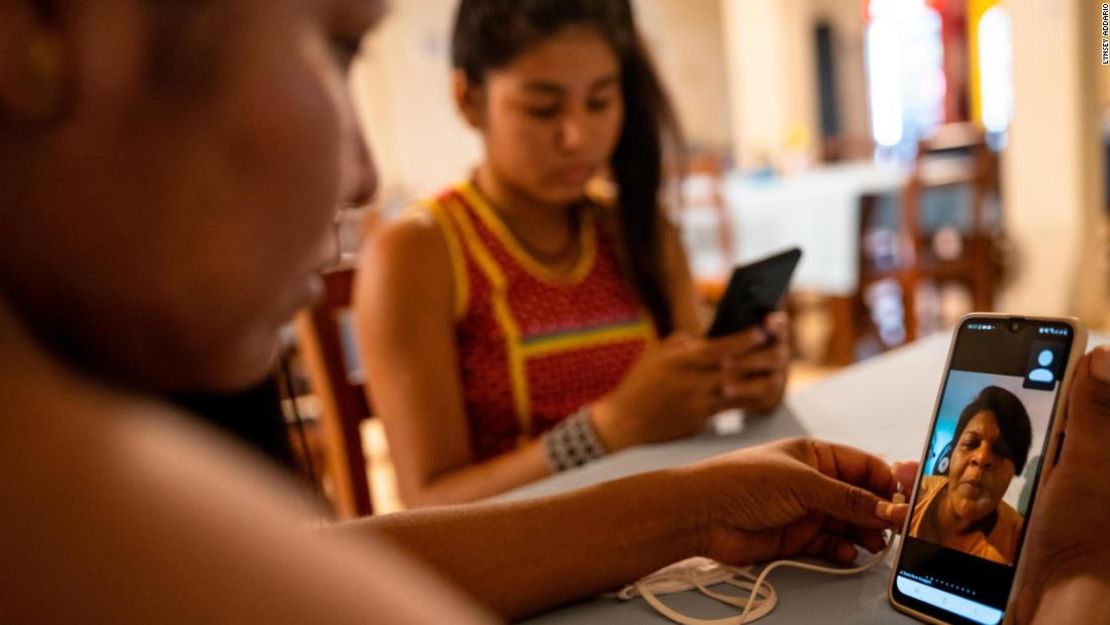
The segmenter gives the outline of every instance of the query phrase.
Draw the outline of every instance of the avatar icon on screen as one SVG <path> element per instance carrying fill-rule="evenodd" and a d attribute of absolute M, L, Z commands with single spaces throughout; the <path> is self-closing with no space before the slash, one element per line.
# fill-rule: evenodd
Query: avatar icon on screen
<path fill-rule="evenodd" d="M 1029 375 L 1029 379 L 1035 382 L 1047 383 L 1051 383 L 1055 382 L 1055 377 L 1052 371 L 1049 367 L 1053 364 L 1054 359 L 1054 355 L 1051 350 L 1045 349 L 1040 352 L 1037 357 L 1038 367 L 1032 370 Z"/>
<path fill-rule="evenodd" d="M 910 525 L 909 535 L 975 556 L 1003 564 L 1011 564 L 1015 557 L 1024 521 L 1022 515 L 1002 499 L 1015 475 L 1024 469 L 1031 445 L 1032 429 L 1028 413 L 1020 398 L 999 386 L 986 386 L 963 410 L 957 423 L 947 474 L 923 477 Z"/>

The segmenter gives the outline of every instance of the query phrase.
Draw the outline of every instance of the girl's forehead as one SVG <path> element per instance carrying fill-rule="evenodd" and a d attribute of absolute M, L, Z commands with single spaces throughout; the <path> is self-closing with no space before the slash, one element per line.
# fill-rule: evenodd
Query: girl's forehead
<path fill-rule="evenodd" d="M 518 83 L 520 87 L 530 89 L 541 87 L 581 85 L 587 86 L 616 77 L 620 70 L 620 60 L 606 40 L 592 30 L 582 29 L 578 32 L 560 33 L 530 48 L 515 58 L 503 69 L 491 72 L 491 76 Z"/>

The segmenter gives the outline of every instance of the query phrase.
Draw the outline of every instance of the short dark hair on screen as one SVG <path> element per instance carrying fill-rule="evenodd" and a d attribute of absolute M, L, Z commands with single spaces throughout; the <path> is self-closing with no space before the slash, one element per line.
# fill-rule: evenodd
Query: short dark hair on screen
<path fill-rule="evenodd" d="M 981 412 L 989 412 L 994 416 L 1010 454 L 1009 458 L 1013 463 L 1017 474 L 1022 473 L 1027 460 L 1032 436 L 1030 419 L 1024 405 L 1018 397 L 1011 392 L 998 386 L 987 386 L 963 410 L 958 421 L 953 440 L 958 441 L 967 425 L 973 417 Z"/>

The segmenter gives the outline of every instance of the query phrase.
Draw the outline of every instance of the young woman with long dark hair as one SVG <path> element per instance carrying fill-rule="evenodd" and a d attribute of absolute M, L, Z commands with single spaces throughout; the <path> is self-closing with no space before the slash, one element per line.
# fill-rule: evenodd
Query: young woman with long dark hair
<path fill-rule="evenodd" d="M 550 0 L 463 0 L 458 8 L 452 42 L 456 103 L 467 123 L 481 134 L 485 155 L 470 179 L 447 189 L 384 228 L 368 244 L 356 303 L 372 400 L 386 427 L 403 499 L 410 505 L 473 500 L 523 484 L 613 450 L 693 434 L 714 413 L 733 406 L 757 412 L 770 410 L 781 401 L 787 363 L 784 319 L 777 315 L 765 327 L 718 340 L 704 340 L 691 277 L 676 231 L 664 216 L 664 172 L 681 159 L 681 139 L 674 114 L 634 24 L 628 1 Z"/>

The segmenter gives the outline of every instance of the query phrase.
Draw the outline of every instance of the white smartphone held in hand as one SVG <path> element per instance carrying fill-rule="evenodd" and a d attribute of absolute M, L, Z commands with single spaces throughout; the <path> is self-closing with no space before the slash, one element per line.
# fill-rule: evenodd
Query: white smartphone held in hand
<path fill-rule="evenodd" d="M 1085 328 L 1078 319 L 1023 317 L 975 313 L 964 318 L 956 329 L 921 461 L 916 488 L 909 501 L 911 507 L 889 584 L 889 599 L 895 608 L 926 622 L 945 625 L 994 625 L 1003 621 L 1039 487 L 1055 463 L 1064 443 L 1064 397 L 1087 341 Z"/>

